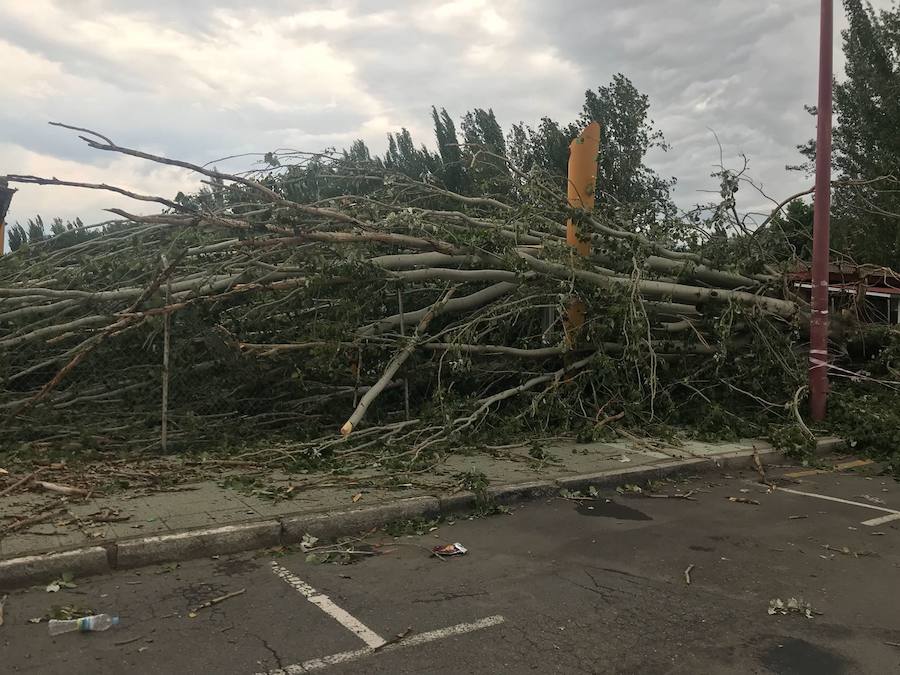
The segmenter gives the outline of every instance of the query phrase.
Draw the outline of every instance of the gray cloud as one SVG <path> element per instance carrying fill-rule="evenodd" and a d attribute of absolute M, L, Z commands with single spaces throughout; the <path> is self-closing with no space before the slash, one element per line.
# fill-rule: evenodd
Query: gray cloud
<path fill-rule="evenodd" d="M 794 146 L 814 134 L 814 121 L 801 108 L 815 99 L 817 4 L 807 0 L 749 3 L 739 0 L 574 0 L 564 3 L 524 0 L 339 1 L 318 4 L 276 0 L 251 7 L 239 0 L 32 0 L 0 0 L 0 68 L 14 85 L 0 114 L 0 173 L 19 172 L 22 164 L 47 171 L 126 171 L 111 156 L 88 150 L 69 135 L 44 123 L 55 119 L 95 128 L 124 143 L 202 162 L 229 154 L 288 146 L 311 150 L 344 145 L 361 136 L 379 151 L 387 131 L 407 125 L 421 141 L 430 142 L 430 105 L 444 106 L 456 117 L 474 106 L 493 107 L 501 122 L 536 121 L 544 114 L 566 122 L 579 114 L 584 90 L 607 82 L 620 71 L 651 97 L 651 114 L 674 148 L 652 158 L 660 173 L 679 177 L 678 202 L 685 206 L 703 197 L 697 190 L 713 186 L 708 176 L 720 153 L 710 128 L 718 134 L 727 163 L 747 153 L 753 174 L 776 196 L 796 192 L 808 179 L 783 168 L 798 159 Z M 56 198 L 30 188 L 17 196 L 10 219 L 25 218 L 39 208 L 47 215 L 77 215 L 68 209 L 97 209 L 98 203 Z M 127 176 L 135 182 L 152 175 L 161 188 L 177 189 L 183 177 L 160 174 L 155 167 L 128 164 Z"/>

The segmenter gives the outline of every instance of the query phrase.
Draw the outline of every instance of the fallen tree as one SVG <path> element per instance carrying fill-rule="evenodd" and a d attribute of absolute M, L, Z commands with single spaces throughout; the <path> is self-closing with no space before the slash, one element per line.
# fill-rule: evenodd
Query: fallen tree
<path fill-rule="evenodd" d="M 464 195 L 372 162 L 358 162 L 340 154 L 305 156 L 299 168 L 279 163 L 251 174 L 233 174 L 121 146 L 94 132 L 78 128 L 89 147 L 186 169 L 207 182 L 200 194 L 170 199 L 109 185 L 20 175 L 6 176 L 8 182 L 109 191 L 161 207 L 153 216 L 112 208 L 117 218 L 95 230 L 79 227 L 0 259 L 0 442 L 5 446 L 159 450 L 237 447 L 261 460 L 308 465 L 337 458 L 343 461 L 419 461 L 436 453 L 493 439 L 552 433 L 594 439 L 616 433 L 610 422 L 665 435 L 676 427 L 704 437 L 765 436 L 808 444 L 808 430 L 800 418 L 807 362 L 804 340 L 810 307 L 789 288 L 774 259 L 764 268 L 720 247 L 717 254 L 676 241 L 660 241 L 609 211 L 592 215 L 567 208 L 564 197 L 544 175 L 514 171 L 508 196 Z M 837 366 L 858 376 L 860 369 L 896 377 L 897 333 L 850 323 L 836 333 Z M 590 258 L 577 258 L 565 240 L 565 218 L 574 218 L 594 249 Z M 567 308 L 577 296 L 588 318 L 575 335 L 566 326 Z"/>

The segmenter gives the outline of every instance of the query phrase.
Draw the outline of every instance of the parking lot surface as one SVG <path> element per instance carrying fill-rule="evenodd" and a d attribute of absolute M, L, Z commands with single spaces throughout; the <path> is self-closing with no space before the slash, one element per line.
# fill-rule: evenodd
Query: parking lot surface
<path fill-rule="evenodd" d="M 780 487 L 762 486 L 756 473 L 703 475 L 655 485 L 652 496 L 603 490 L 596 495 L 559 497 L 515 506 L 510 514 L 417 527 L 422 535 L 376 533 L 355 544 L 355 564 L 313 563 L 299 550 L 238 555 L 128 571 L 82 580 L 51 594 L 42 586 L 10 593 L 0 634 L 4 672 L 23 673 L 443 673 L 887 673 L 900 671 L 900 484 L 875 473 L 872 466 L 816 474 L 799 467 L 769 468 L 768 479 Z M 75 607 L 120 615 L 121 624 L 105 633 L 49 635 L 46 623 L 29 622 L 54 611 Z M 429 554 L 434 545 L 456 542 L 468 548 L 468 554 L 441 559 Z M 783 601 L 786 614 L 769 612 L 770 602 Z M 810 613 L 787 609 L 791 597 Z M 205 608 L 205 602 L 239 593 Z"/>

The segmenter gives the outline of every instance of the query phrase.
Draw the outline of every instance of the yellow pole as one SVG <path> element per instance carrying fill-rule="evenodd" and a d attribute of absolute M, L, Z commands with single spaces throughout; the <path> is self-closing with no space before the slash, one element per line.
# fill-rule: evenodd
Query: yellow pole
<path fill-rule="evenodd" d="M 591 123 L 571 142 L 568 169 L 568 206 L 590 212 L 594 207 L 598 165 L 597 161 L 600 143 L 600 126 L 596 121 Z M 566 324 L 566 334 L 568 345 L 573 347 L 577 333 L 584 323 L 585 317 L 584 304 L 576 298 L 569 303 Z M 567 243 L 574 248 L 578 256 L 587 257 L 591 252 L 591 242 L 579 238 L 576 223 L 570 218 L 567 222 Z"/>

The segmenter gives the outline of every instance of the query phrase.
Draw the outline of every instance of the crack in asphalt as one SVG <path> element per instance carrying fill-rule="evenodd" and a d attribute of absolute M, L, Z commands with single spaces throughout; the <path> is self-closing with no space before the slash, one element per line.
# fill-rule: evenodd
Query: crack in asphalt
<path fill-rule="evenodd" d="M 489 592 L 485 591 L 480 592 L 466 593 L 441 593 L 439 597 L 423 599 L 413 600 L 413 604 L 419 604 L 440 602 L 458 599 L 485 596 L 489 595 Z"/>
<path fill-rule="evenodd" d="M 274 659 L 278 668 L 278 670 L 283 672 L 285 668 L 280 656 L 276 650 L 261 636 L 254 633 L 248 633 L 259 640 L 267 651 L 270 652 Z"/>

